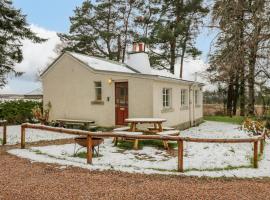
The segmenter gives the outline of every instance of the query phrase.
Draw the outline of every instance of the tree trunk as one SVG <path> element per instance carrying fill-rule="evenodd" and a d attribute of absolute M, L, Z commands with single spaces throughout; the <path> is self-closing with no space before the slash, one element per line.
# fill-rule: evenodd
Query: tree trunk
<path fill-rule="evenodd" d="M 236 72 L 236 76 L 234 82 L 234 90 L 233 105 L 233 115 L 236 115 L 238 102 L 239 92 L 239 76 L 238 72 Z"/>
<path fill-rule="evenodd" d="M 170 61 L 170 71 L 173 75 L 174 73 L 175 61 L 176 57 L 175 53 L 176 49 L 176 41 L 174 40 L 175 41 L 171 41 L 170 46 L 170 54 L 171 52 Z"/>
<path fill-rule="evenodd" d="M 233 81 L 231 77 L 230 79 L 227 92 L 227 115 L 231 117 L 232 117 L 232 107 L 233 103 L 232 105 L 233 101 Z"/>
<path fill-rule="evenodd" d="M 254 82 L 255 82 L 254 78 L 255 72 L 255 68 L 256 58 L 253 57 L 255 56 L 250 56 L 249 65 L 248 83 L 248 115 L 249 115 L 253 116 L 255 112 L 254 113 L 255 109 L 254 105 L 255 103 L 255 97 L 254 92 L 255 94 L 254 86 Z"/>
<path fill-rule="evenodd" d="M 240 116 L 245 116 L 245 102 L 246 104 L 245 95 L 245 77 L 244 66 L 243 66 L 240 71 L 240 88 L 239 92 L 240 108 Z"/>

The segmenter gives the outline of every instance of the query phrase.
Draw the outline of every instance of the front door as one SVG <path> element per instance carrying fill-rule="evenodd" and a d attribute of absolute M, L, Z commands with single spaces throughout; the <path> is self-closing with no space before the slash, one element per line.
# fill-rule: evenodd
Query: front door
<path fill-rule="evenodd" d="M 128 82 L 115 82 L 115 113 L 116 125 L 124 125 L 125 123 L 125 119 L 128 118 Z"/>

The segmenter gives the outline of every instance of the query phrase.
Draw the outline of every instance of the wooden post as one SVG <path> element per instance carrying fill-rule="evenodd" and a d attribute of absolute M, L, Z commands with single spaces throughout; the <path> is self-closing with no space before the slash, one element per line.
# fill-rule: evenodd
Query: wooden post
<path fill-rule="evenodd" d="M 258 141 L 255 141 L 254 144 L 254 158 L 253 162 L 254 168 L 258 168 Z"/>
<path fill-rule="evenodd" d="M 23 126 L 21 126 L 21 149 L 24 149 L 25 147 L 25 127 Z"/>
<path fill-rule="evenodd" d="M 184 171 L 183 166 L 183 161 L 184 151 L 183 144 L 183 140 L 178 140 L 178 172 L 182 172 Z"/>
<path fill-rule="evenodd" d="M 88 164 L 92 164 L 93 149 L 93 146 L 92 137 L 88 135 L 87 138 L 87 162 Z"/>
<path fill-rule="evenodd" d="M 260 154 L 262 157 L 264 150 L 264 139 L 261 139 L 260 142 Z"/>
<path fill-rule="evenodd" d="M 2 145 L 5 145 L 7 142 L 7 126 L 5 122 L 3 125 L 3 141 Z"/>
<path fill-rule="evenodd" d="M 164 131 L 163 130 L 161 123 L 158 123 L 158 131 L 160 132 Z"/>

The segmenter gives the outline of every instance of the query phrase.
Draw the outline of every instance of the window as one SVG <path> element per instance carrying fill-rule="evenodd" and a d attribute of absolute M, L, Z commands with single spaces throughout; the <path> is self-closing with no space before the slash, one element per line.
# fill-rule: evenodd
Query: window
<path fill-rule="evenodd" d="M 94 82 L 95 86 L 95 100 L 100 101 L 102 100 L 102 85 L 100 81 L 96 82 Z"/>
<path fill-rule="evenodd" d="M 185 89 L 181 89 L 181 107 L 186 106 L 188 105 L 188 101 L 187 90 Z"/>
<path fill-rule="evenodd" d="M 197 90 L 195 90 L 195 95 L 194 93 L 195 97 L 195 105 L 199 105 L 200 104 L 199 101 L 199 91 Z"/>
<path fill-rule="evenodd" d="M 165 88 L 163 88 L 163 108 L 170 108 L 171 106 L 171 95 L 172 97 L 171 93 L 172 95 L 171 89 Z"/>

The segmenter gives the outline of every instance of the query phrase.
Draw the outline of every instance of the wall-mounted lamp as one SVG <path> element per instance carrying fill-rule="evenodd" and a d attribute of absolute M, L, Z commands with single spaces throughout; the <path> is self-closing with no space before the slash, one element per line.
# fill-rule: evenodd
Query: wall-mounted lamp
<path fill-rule="evenodd" d="M 113 81 L 111 78 L 109 79 L 108 80 L 108 84 L 111 85 Z"/>

